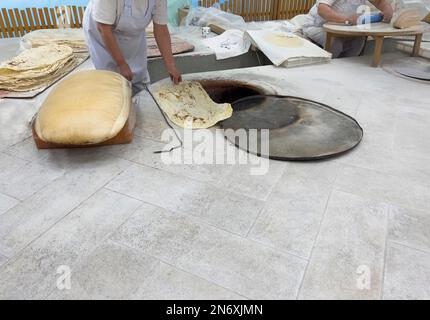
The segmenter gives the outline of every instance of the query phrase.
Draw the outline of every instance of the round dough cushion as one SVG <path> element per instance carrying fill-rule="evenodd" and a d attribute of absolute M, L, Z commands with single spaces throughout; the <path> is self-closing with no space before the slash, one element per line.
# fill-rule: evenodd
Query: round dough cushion
<path fill-rule="evenodd" d="M 67 78 L 57 85 L 48 96 L 40 109 L 35 121 L 35 130 L 40 139 L 49 143 L 67 145 L 88 145 L 102 143 L 116 136 L 123 128 L 129 116 L 132 102 L 131 84 L 123 77 L 116 73 L 108 71 L 82 71 Z"/>

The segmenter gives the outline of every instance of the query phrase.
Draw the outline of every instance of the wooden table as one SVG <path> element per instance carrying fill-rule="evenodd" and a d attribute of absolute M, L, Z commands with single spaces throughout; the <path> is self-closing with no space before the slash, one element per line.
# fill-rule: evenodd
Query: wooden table
<path fill-rule="evenodd" d="M 422 24 L 405 29 L 397 29 L 386 23 L 375 23 L 368 26 L 363 25 L 359 26 L 351 26 L 327 23 L 323 26 L 326 32 L 326 39 L 325 50 L 330 51 L 332 43 L 333 37 L 365 37 L 370 36 L 375 39 L 375 48 L 374 57 L 372 65 L 374 67 L 378 67 L 381 60 L 384 39 L 385 37 L 406 36 L 415 36 L 415 41 L 412 56 L 418 56 L 424 30 L 424 25 Z"/>

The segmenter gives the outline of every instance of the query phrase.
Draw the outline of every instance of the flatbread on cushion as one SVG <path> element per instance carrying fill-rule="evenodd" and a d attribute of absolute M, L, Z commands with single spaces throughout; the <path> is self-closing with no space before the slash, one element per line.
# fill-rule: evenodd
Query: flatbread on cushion
<path fill-rule="evenodd" d="M 195 129 L 202 129 L 209 128 L 215 125 L 220 121 L 231 118 L 233 110 L 231 105 L 227 103 L 223 104 L 217 104 L 211 99 L 200 83 L 184 81 L 178 85 L 170 86 L 158 90 L 155 94 L 157 100 L 163 110 L 171 121 L 182 128 Z"/>
<path fill-rule="evenodd" d="M 93 71 L 79 72 L 65 79 L 56 86 L 48 96 L 40 109 L 35 121 L 35 131 L 40 139 L 49 143 L 65 145 L 88 145 L 102 143 L 116 136 L 123 128 L 129 116 L 132 102 L 131 94 L 131 84 L 119 74 L 108 71 Z"/>

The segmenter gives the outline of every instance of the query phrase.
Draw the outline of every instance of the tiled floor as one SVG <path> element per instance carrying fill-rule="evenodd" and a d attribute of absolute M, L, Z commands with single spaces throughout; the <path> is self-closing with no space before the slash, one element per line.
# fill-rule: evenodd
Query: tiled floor
<path fill-rule="evenodd" d="M 291 69 L 261 68 L 213 73 L 204 76 L 221 76 L 265 82 L 278 89 L 279 93 L 314 99 L 331 105 L 357 118 L 365 130 L 365 140 L 355 151 L 337 159 L 307 163 L 284 163 L 271 161 L 269 172 L 262 176 L 250 176 L 251 165 L 166 165 L 154 151 L 162 149 L 161 132 L 167 128 L 147 94 L 139 98 L 137 137 L 132 145 L 95 149 L 38 151 L 33 144 L 28 124 L 45 94 L 31 101 L 2 100 L 0 106 L 0 298 L 39 298 L 60 299 L 83 298 L 180 299 L 297 299 L 326 298 L 379 299 L 430 298 L 430 97 L 428 85 L 395 77 L 381 69 L 370 68 L 368 57 L 339 60 L 327 64 Z M 63 265 L 71 269 L 71 290 L 59 290 L 57 286 Z"/>

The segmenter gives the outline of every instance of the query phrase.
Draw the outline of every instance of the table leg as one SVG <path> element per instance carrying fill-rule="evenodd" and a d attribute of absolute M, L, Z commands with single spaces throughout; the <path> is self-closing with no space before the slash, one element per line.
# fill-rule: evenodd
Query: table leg
<path fill-rule="evenodd" d="M 330 52 L 332 44 L 333 37 L 331 33 L 327 32 L 326 31 L 326 36 L 325 47 L 324 49 L 329 52 Z"/>
<path fill-rule="evenodd" d="M 419 56 L 423 34 L 417 34 L 415 37 L 415 41 L 412 54 L 413 57 Z"/>
<path fill-rule="evenodd" d="M 384 36 L 376 36 L 374 37 L 375 41 L 375 47 L 374 58 L 372 66 L 374 67 L 378 67 L 381 61 L 382 52 L 384 40 Z"/>

